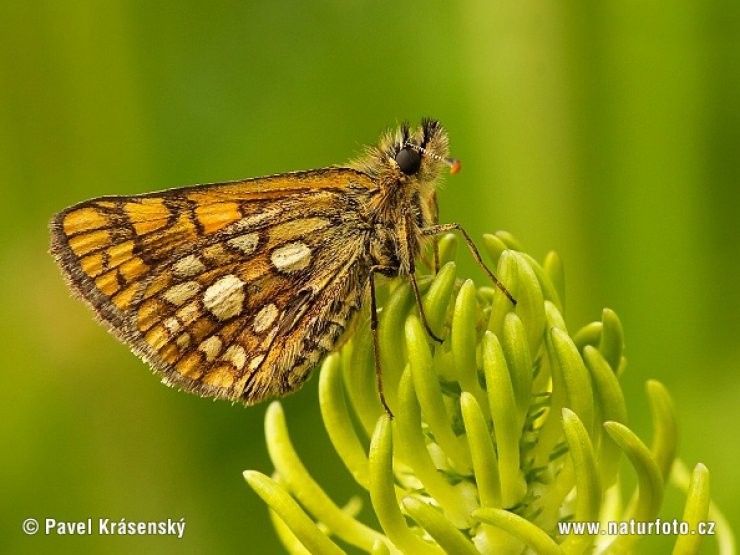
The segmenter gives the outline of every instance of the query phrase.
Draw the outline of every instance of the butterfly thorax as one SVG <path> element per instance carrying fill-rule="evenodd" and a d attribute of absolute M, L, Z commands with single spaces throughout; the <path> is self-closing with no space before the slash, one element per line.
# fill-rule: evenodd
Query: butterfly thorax
<path fill-rule="evenodd" d="M 365 156 L 353 162 L 350 166 L 369 176 L 377 187 L 365 206 L 365 216 L 371 230 L 368 239 L 367 255 L 369 265 L 386 267 L 385 274 L 407 275 L 413 266 L 412 261 L 421 253 L 423 238 L 421 231 L 436 224 L 437 215 L 433 197 L 436 181 L 442 166 L 440 159 L 446 157 L 448 148 L 447 137 L 443 129 L 434 122 L 428 122 L 414 133 L 405 124 L 397 132 L 385 135 L 378 145 L 367 149 Z M 405 165 L 398 155 L 409 154 L 413 158 L 410 165 Z M 421 154 L 412 149 L 420 146 L 425 152 Z"/>
<path fill-rule="evenodd" d="M 421 191 L 419 186 L 409 178 L 397 177 L 391 182 L 381 182 L 381 188 L 371 204 L 369 218 L 372 222 L 367 251 L 370 265 L 386 267 L 385 273 L 391 275 L 408 275 L 412 265 L 411 261 L 417 257 L 421 250 L 421 230 L 434 224 L 434 215 L 431 209 L 430 197 L 431 191 Z"/>

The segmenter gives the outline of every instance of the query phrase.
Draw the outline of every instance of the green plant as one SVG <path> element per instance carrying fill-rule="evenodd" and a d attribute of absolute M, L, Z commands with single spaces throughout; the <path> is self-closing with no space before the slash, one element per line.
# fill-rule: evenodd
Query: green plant
<path fill-rule="evenodd" d="M 391 421 L 382 411 L 376 392 L 372 339 L 365 317 L 350 342 L 323 362 L 320 375 L 320 406 L 326 430 L 340 458 L 361 488 L 367 492 L 382 532 L 356 520 L 359 497 L 340 509 L 310 476 L 291 445 L 281 405 L 276 401 L 267 409 L 266 440 L 276 471 L 272 478 L 254 471 L 245 472 L 246 480 L 268 505 L 280 539 L 290 553 L 344 553 L 330 535 L 367 553 L 494 554 L 537 553 L 634 553 L 641 535 L 565 534 L 563 522 L 653 522 L 662 506 L 664 487 L 671 477 L 687 495 L 683 518 L 693 529 L 699 521 L 718 520 L 722 553 L 734 552 L 732 535 L 716 508 L 710 507 L 708 469 L 699 463 L 690 474 L 676 457 L 677 428 L 672 401 L 665 387 L 654 379 L 646 382 L 654 429 L 652 447 L 647 447 L 627 425 L 627 411 L 619 379 L 625 367 L 622 326 L 615 312 L 605 308 L 600 319 L 569 335 L 563 317 L 564 281 L 560 257 L 550 252 L 541 266 L 506 233 L 484 236 L 484 244 L 497 266 L 497 274 L 518 301 L 516 308 L 497 290 L 457 279 L 454 261 L 456 238 L 447 235 L 440 242 L 441 260 L 448 261 L 434 278 L 424 280 L 424 309 L 431 328 L 446 338 L 442 346 L 432 342 L 421 324 L 409 284 L 397 279 L 383 307 L 378 331 L 386 397 L 396 417 Z M 623 504 L 619 462 L 626 457 L 638 477 L 635 492 Z M 702 535 L 676 535 L 674 554 L 697 553 Z"/>

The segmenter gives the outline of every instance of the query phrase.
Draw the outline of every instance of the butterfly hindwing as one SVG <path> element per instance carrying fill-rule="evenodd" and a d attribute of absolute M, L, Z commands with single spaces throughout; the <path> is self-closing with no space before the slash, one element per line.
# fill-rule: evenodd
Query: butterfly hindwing
<path fill-rule="evenodd" d="M 155 368 L 167 383 L 205 395 L 252 403 L 297 389 L 323 353 L 332 348 L 352 313 L 359 307 L 368 269 L 364 255 L 368 223 L 360 221 L 358 205 L 370 202 L 376 188 L 368 176 L 350 169 L 332 168 L 238 182 L 190 187 L 131 197 L 105 197 L 78 204 L 57 215 L 52 223 L 52 250 L 72 288 L 85 300 L 114 333 Z"/>

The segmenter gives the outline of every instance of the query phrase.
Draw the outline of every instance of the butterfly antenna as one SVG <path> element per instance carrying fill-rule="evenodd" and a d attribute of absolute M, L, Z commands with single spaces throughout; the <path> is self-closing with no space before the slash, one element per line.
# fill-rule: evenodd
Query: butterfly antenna
<path fill-rule="evenodd" d="M 453 158 L 447 157 L 442 157 L 429 151 L 423 147 L 406 141 L 405 146 L 420 153 L 440 161 L 444 163 L 450 167 L 450 173 L 455 174 L 459 172 L 461 168 L 461 164 L 459 160 Z"/>

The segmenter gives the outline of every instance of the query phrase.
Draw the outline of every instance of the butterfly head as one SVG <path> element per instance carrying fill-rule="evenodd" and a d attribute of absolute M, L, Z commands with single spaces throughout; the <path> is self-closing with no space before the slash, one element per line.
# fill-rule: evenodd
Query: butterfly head
<path fill-rule="evenodd" d="M 445 166 L 449 167 L 452 174 L 457 173 L 460 168 L 460 161 L 449 157 L 448 135 L 438 121 L 425 118 L 419 127 L 412 128 L 406 121 L 394 131 L 387 132 L 381 139 L 378 145 L 367 149 L 366 155 L 352 164 L 356 168 L 385 183 L 411 185 L 417 183 L 423 186 L 433 184 Z"/>
<path fill-rule="evenodd" d="M 457 173 L 461 166 L 458 160 L 448 157 L 448 142 L 447 133 L 436 120 L 424 119 L 421 126 L 412 134 L 408 124 L 404 124 L 399 130 L 396 137 L 396 153 L 394 159 L 402 173 L 406 175 L 415 175 L 423 171 L 426 165 L 437 174 L 443 164 L 449 166 L 452 174 Z"/>
<path fill-rule="evenodd" d="M 460 168 L 460 162 L 448 156 L 448 139 L 447 134 L 438 121 L 425 118 L 417 129 L 412 130 L 408 123 L 404 123 L 396 132 L 391 143 L 386 148 L 395 165 L 403 176 L 417 176 L 423 181 L 431 181 L 437 176 L 444 165 L 449 166 L 452 174 L 457 173 Z"/>

